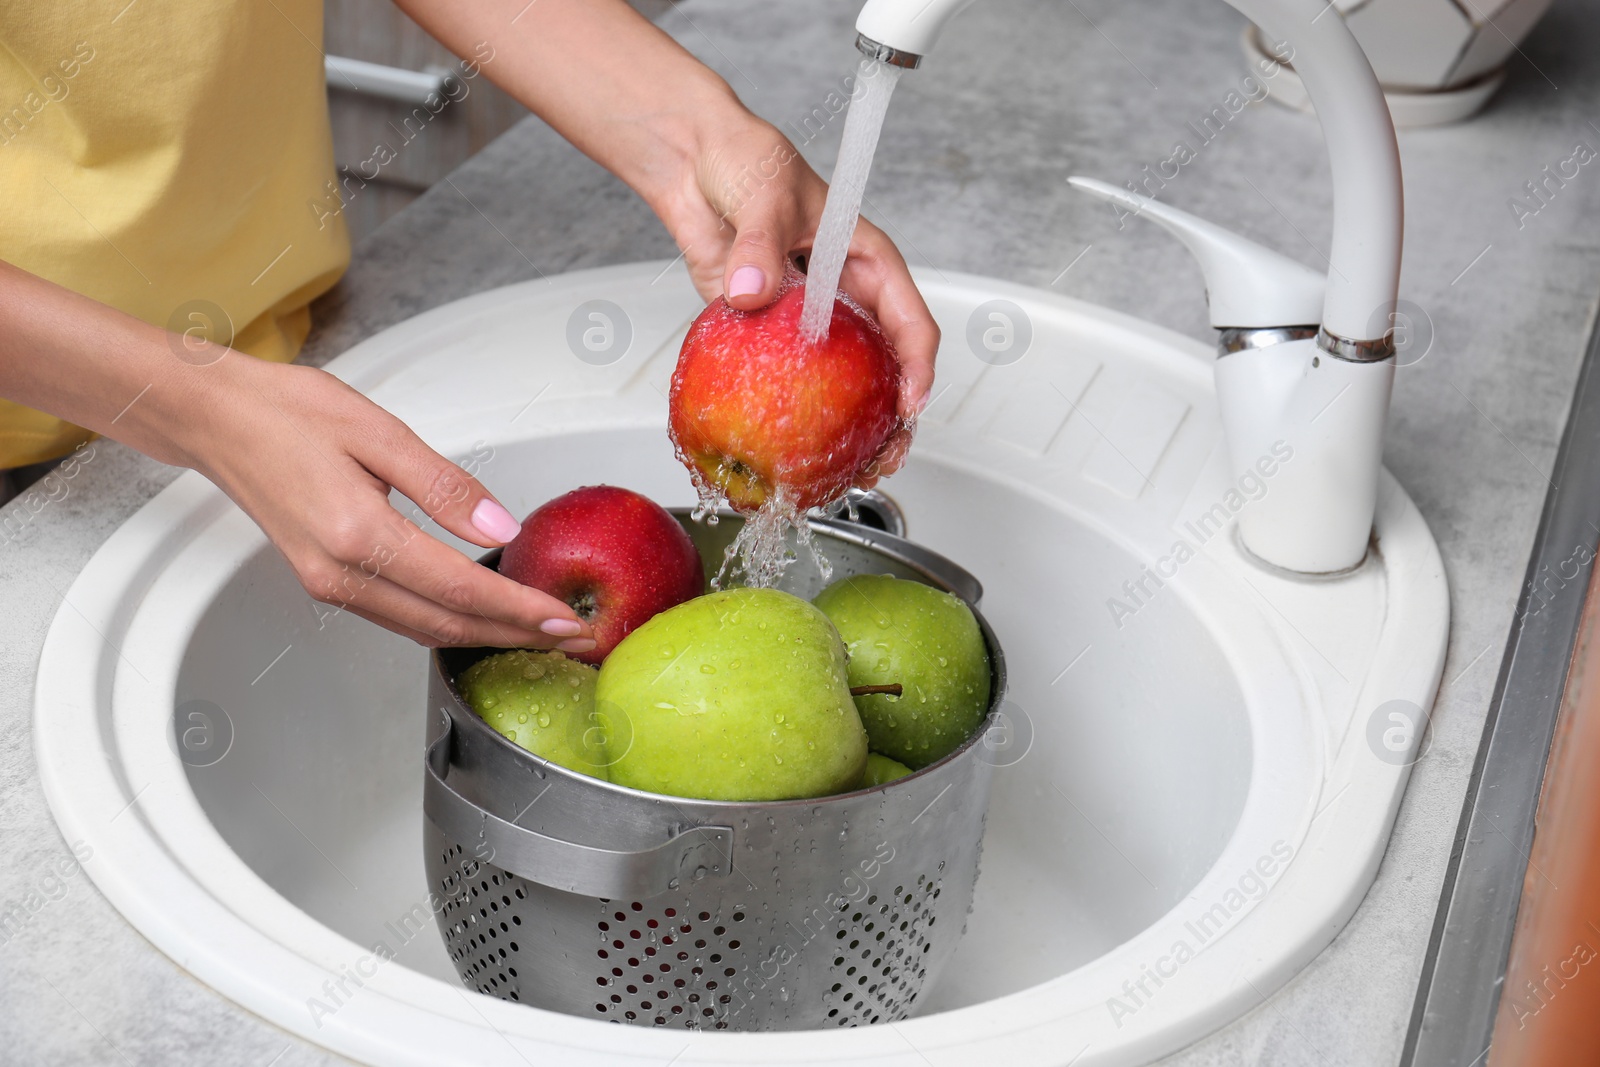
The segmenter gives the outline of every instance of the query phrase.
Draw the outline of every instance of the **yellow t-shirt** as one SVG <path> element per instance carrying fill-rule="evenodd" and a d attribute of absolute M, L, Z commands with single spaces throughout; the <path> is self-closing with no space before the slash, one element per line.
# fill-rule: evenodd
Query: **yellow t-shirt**
<path fill-rule="evenodd" d="M 322 0 L 0 0 L 0 259 L 164 328 L 196 332 L 264 359 L 292 361 L 310 329 L 309 302 L 334 284 L 349 262 L 349 240 L 337 197 L 323 71 Z M 0 469 L 63 456 L 92 435 L 52 416 L 0 399 Z"/>

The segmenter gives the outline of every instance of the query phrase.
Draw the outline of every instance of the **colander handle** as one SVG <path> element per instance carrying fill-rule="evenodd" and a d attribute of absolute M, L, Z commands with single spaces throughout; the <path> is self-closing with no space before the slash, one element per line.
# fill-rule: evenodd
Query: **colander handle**
<path fill-rule="evenodd" d="M 731 870 L 733 828 L 710 825 L 693 826 L 649 849 L 637 851 L 608 850 L 549 836 L 500 818 L 458 792 L 447 780 L 453 725 L 446 715 L 444 732 L 428 747 L 424 796 L 424 814 L 448 837 L 462 844 L 479 859 L 540 885 L 592 897 L 646 899 L 700 879 L 726 876 Z"/>

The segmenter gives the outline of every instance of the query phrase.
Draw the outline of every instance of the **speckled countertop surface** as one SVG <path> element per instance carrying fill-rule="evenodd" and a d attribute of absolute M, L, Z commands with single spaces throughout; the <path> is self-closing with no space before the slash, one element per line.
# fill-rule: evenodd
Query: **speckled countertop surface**
<path fill-rule="evenodd" d="M 1521 227 L 1506 202 L 1542 169 L 1600 141 L 1600 69 L 1587 47 L 1600 30 L 1600 7 L 1559 3 L 1512 61 L 1508 82 L 1483 116 L 1459 127 L 1401 133 L 1409 215 L 1402 296 L 1426 310 L 1436 335 L 1429 357 L 1398 374 L 1386 459 L 1432 526 L 1448 570 L 1455 616 L 1430 752 L 1416 767 L 1376 883 L 1348 926 L 1314 963 L 1243 1019 L 1164 1062 L 1171 1064 L 1389 1064 L 1397 1061 L 1456 822 L 1600 285 L 1600 163 L 1587 166 Z M 1107 210 L 1069 192 L 1064 177 L 1079 172 L 1121 183 L 1171 154 L 1175 140 L 1241 82 L 1240 20 L 1223 5 L 1176 0 L 988 0 L 966 14 L 922 71 L 901 81 L 869 188 L 867 213 L 898 238 L 910 261 L 1049 287 L 1207 338 L 1199 271 L 1153 226 L 1118 229 Z M 39 786 L 29 734 L 33 675 L 45 633 L 67 587 L 101 542 L 176 474 L 117 445 L 101 444 L 69 488 L 0 543 L 0 911 L 22 904 L 23 917 L 0 932 L 0 1060 L 21 1065 L 112 1064 L 292 1066 L 344 1062 L 257 1019 L 202 986 L 144 941 L 71 866 Z M 643 204 L 536 120 L 524 122 L 364 243 L 346 280 L 319 304 L 307 361 L 321 362 L 419 311 L 489 288 L 570 269 L 675 255 L 675 248 Z M 1311 264 L 1320 262 L 1331 219 L 1324 152 L 1314 123 L 1272 105 L 1247 108 L 1172 181 L 1163 196 Z M 799 123 L 853 68 L 853 4 L 683 0 L 662 25 L 724 74 L 753 108 L 802 141 Z M 828 173 L 842 120 L 803 147 L 808 159 Z"/>

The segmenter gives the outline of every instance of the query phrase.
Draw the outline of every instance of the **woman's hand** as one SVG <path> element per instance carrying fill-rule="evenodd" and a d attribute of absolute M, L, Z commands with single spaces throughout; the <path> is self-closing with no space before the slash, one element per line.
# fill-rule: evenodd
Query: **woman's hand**
<path fill-rule="evenodd" d="M 586 650 L 594 646 L 590 630 L 564 603 L 486 569 L 420 528 L 427 518 L 482 549 L 500 546 L 515 537 L 520 525 L 474 478 L 430 449 L 397 419 L 331 375 L 313 368 L 263 362 L 235 351 L 171 334 L 7 264 L 0 262 L 0 395 L 58 415 L 127 444 L 162 462 L 195 468 L 219 486 L 259 525 L 287 560 L 307 592 L 332 609 L 319 614 L 324 622 L 346 610 L 426 645 L 478 645 Z M 419 506 L 412 519 L 389 503 L 392 488 Z"/>
<path fill-rule="evenodd" d="M 727 83 L 621 0 L 396 0 L 413 18 L 454 52 L 481 65 L 482 72 L 640 194 L 664 221 L 687 261 L 698 290 L 708 300 L 725 294 L 733 306 L 750 311 L 771 302 L 790 254 L 810 251 L 826 197 L 826 186 L 784 136 L 744 108 Z M 855 230 L 840 285 L 876 317 L 895 347 L 903 369 L 899 410 L 907 423 L 927 405 L 939 332 L 898 251 L 881 231 L 863 219 Z M 887 452 L 880 473 L 890 473 L 904 452 L 904 441 Z"/>
<path fill-rule="evenodd" d="M 473 477 L 428 447 L 403 423 L 333 376 L 314 368 L 266 363 L 230 351 L 210 369 L 231 400 L 184 431 L 183 447 L 192 465 L 224 490 L 263 530 L 287 560 L 307 593 L 332 609 L 318 613 L 323 624 L 345 610 L 430 647 L 445 645 L 555 648 L 576 653 L 595 647 L 588 628 L 564 603 L 485 568 L 426 533 L 418 523 L 431 519 L 450 532 L 484 549 L 501 546 L 518 534 L 519 522 Z M 418 506 L 407 515 L 390 504 L 391 488 Z"/>
<path fill-rule="evenodd" d="M 779 131 L 741 109 L 717 127 L 716 140 L 699 148 L 678 181 L 653 203 L 682 250 L 696 287 L 707 301 L 723 294 L 736 309 L 753 310 L 771 303 L 791 255 L 810 252 L 826 199 L 827 186 Z M 940 333 L 897 248 L 881 230 L 863 218 L 857 224 L 840 281 L 841 287 L 873 314 L 894 346 L 902 365 L 901 416 L 909 422 L 927 405 Z M 904 446 L 891 450 L 881 473 L 892 473 L 904 455 Z"/>

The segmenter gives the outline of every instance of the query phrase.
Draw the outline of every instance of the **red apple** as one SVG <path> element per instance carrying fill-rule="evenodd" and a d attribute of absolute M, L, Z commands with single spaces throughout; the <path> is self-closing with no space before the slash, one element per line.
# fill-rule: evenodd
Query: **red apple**
<path fill-rule="evenodd" d="M 642 495 L 623 488 L 601 485 L 579 488 L 542 505 L 524 520 L 520 532 L 504 549 L 499 566 L 500 573 L 564 601 L 591 627 L 597 647 L 571 657 L 597 666 L 626 635 L 658 613 L 703 593 L 706 584 L 701 558 L 687 532 L 664 508 Z"/>
<path fill-rule="evenodd" d="M 828 337 L 816 344 L 807 343 L 798 332 L 806 279 L 791 267 L 771 305 L 753 312 L 738 311 L 718 297 L 694 321 L 684 341 L 670 388 L 670 434 L 683 462 L 726 496 L 734 509 L 751 513 L 777 491 L 800 510 L 823 505 L 841 496 L 882 454 L 897 429 L 898 365 L 892 346 L 871 317 L 841 292 L 835 303 Z"/>

